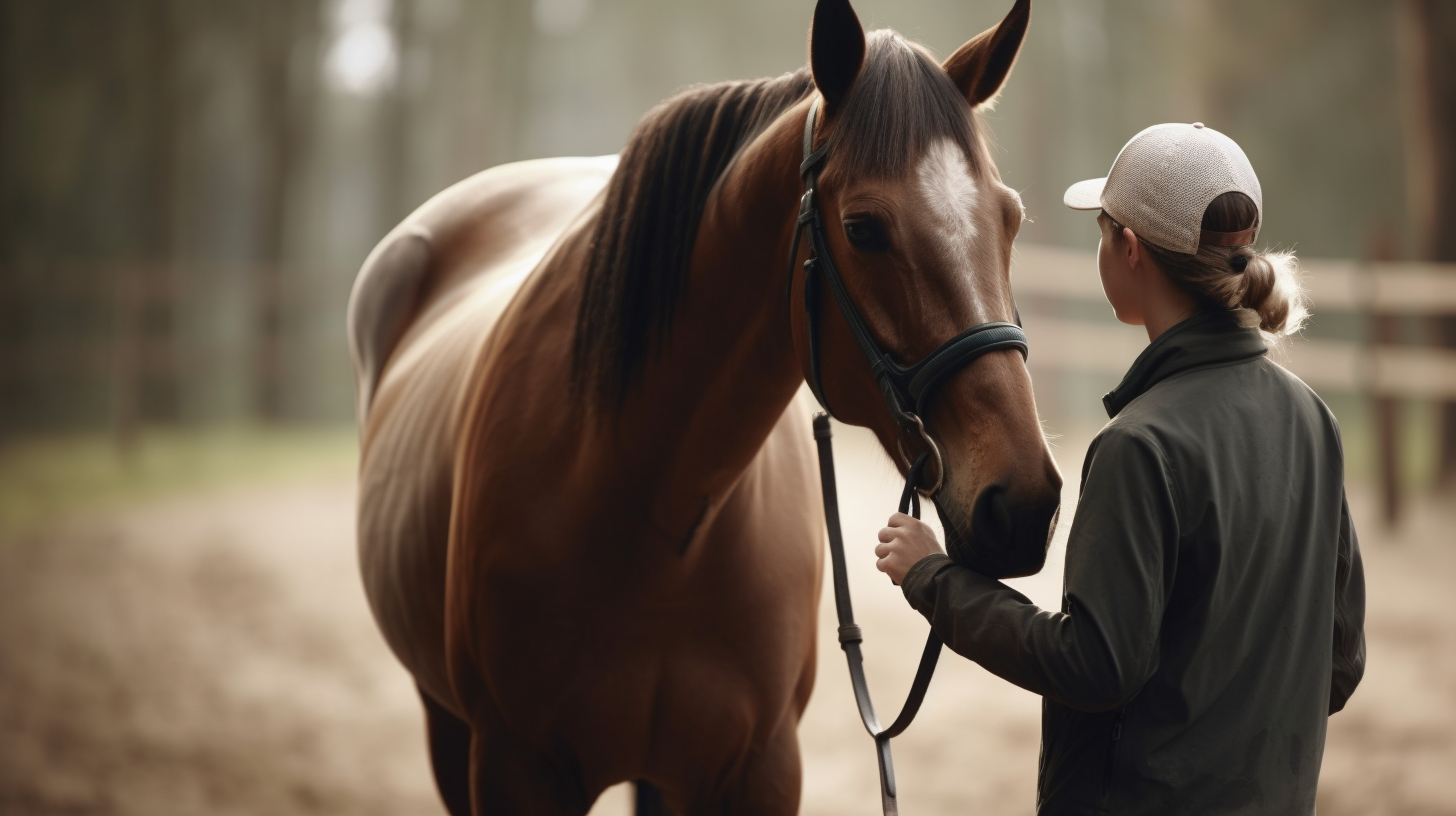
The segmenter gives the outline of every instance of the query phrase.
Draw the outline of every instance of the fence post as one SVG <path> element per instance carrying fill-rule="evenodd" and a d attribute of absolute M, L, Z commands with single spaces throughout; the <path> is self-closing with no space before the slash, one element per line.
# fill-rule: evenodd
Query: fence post
<path fill-rule="evenodd" d="M 1395 527 L 1399 521 L 1402 509 L 1401 403 L 1396 397 L 1378 392 L 1378 382 L 1371 382 L 1374 399 L 1382 516 L 1387 527 Z M 1380 347 L 1396 345 L 1399 341 L 1399 323 L 1397 317 L 1376 312 L 1373 317 L 1371 354 L 1377 368 Z"/>
<path fill-rule="evenodd" d="M 1367 265 L 1366 278 L 1367 285 L 1366 300 L 1370 310 L 1370 392 L 1373 396 L 1382 517 L 1386 526 L 1391 529 L 1398 524 L 1403 507 L 1402 466 L 1401 401 L 1394 395 L 1380 391 L 1380 351 L 1382 347 L 1397 346 L 1400 342 L 1400 321 L 1398 316 L 1387 312 L 1380 299 L 1379 268 L 1372 263 Z M 1396 254 L 1395 232 L 1386 224 L 1380 224 L 1372 233 L 1371 260 L 1375 262 L 1392 261 Z"/>
<path fill-rule="evenodd" d="M 139 363 L 140 298 L 138 272 L 130 264 L 117 268 L 114 277 L 112 365 L 113 415 L 113 434 L 117 452 L 124 461 L 129 463 L 134 459 L 139 418 L 141 367 Z"/>

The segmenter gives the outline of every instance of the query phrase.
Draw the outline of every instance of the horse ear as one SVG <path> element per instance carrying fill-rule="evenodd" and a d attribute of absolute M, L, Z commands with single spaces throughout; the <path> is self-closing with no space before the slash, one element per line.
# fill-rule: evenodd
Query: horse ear
<path fill-rule="evenodd" d="M 860 22 L 848 0 L 817 0 L 810 32 L 810 65 L 815 84 L 825 99 L 827 111 L 832 111 L 841 103 L 852 87 L 862 67 L 866 49 L 865 36 Z"/>
<path fill-rule="evenodd" d="M 965 44 L 946 60 L 942 67 L 964 94 L 973 108 L 986 104 L 994 99 L 1011 71 L 1026 33 L 1030 18 L 1031 0 L 1017 0 L 1012 9 L 999 25 L 982 33 Z"/>

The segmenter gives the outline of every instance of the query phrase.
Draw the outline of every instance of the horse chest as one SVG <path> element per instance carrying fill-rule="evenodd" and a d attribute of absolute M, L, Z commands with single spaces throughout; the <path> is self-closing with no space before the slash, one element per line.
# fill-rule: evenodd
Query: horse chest
<path fill-rule="evenodd" d="M 452 611 L 468 631 L 468 648 L 479 657 L 478 679 L 521 715 L 520 728 L 548 728 L 543 723 L 644 717 L 658 706 L 679 704 L 660 697 L 660 688 L 677 688 L 680 677 L 697 676 L 722 690 L 722 705 L 776 710 L 784 705 L 812 650 L 822 563 L 817 504 L 803 493 L 795 468 L 784 468 L 783 451 L 766 451 L 726 496 L 703 511 L 688 546 L 639 519 L 633 524 L 621 515 L 594 516 L 566 495 L 555 509 L 529 515 L 552 520 L 507 522 L 503 514 L 479 520 L 499 534 L 482 533 L 478 561 L 451 563 L 474 571 L 466 581 L 474 592 Z M 726 710 L 707 711 L 700 699 L 675 715 L 676 722 L 727 716 Z"/>

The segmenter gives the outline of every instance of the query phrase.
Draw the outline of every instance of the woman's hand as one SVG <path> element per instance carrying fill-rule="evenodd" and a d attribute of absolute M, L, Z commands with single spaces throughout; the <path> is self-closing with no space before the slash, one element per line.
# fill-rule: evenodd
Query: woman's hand
<path fill-rule="evenodd" d="M 889 518 L 888 526 L 880 531 L 878 536 L 880 543 L 874 550 L 878 557 L 877 568 L 888 575 L 896 586 L 900 585 L 911 567 L 926 556 L 944 552 L 932 529 L 927 524 L 906 514 L 896 513 Z"/>

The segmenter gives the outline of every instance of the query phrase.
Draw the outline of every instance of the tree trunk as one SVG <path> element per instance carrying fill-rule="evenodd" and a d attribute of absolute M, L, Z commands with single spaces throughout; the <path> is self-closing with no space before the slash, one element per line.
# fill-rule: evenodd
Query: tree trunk
<path fill-rule="evenodd" d="M 317 3 L 288 0 L 260 0 L 254 7 L 254 53 L 260 101 L 259 133 L 267 142 L 258 204 L 261 228 L 256 255 L 257 268 L 254 274 L 256 305 L 253 364 L 254 409 L 260 418 L 275 421 L 286 417 L 285 359 L 288 353 L 285 277 L 287 264 L 287 232 L 295 178 L 302 169 L 309 133 L 315 76 L 299 77 L 299 62 L 312 63 L 298 56 L 300 51 L 312 57 L 320 12 Z"/>
<path fill-rule="evenodd" d="M 1423 140 L 1427 152 L 1429 213 L 1423 220 L 1428 234 L 1421 237 L 1425 254 L 1432 261 L 1456 263 L 1456 4 L 1445 0 L 1414 0 L 1413 23 L 1422 40 L 1417 94 L 1422 124 L 1427 131 Z M 1439 406 L 1440 435 L 1438 465 L 1438 482 L 1446 486 L 1456 485 L 1456 403 L 1447 402 Z M 1456 313 L 1432 317 L 1430 327 L 1432 344 L 1456 350 Z"/>
<path fill-rule="evenodd" d="M 117 329 L 124 330 L 128 322 L 141 334 L 129 342 L 140 342 L 143 349 L 150 349 L 122 377 L 130 381 L 119 382 L 113 424 L 119 445 L 125 450 L 139 425 L 151 420 L 176 421 L 181 409 L 181 387 L 177 343 L 179 302 L 174 264 L 178 248 L 178 186 L 177 159 L 179 50 L 186 20 L 185 4 L 178 6 L 171 0 L 154 0 L 142 6 L 149 19 L 143 29 L 149 39 L 142 68 L 147 110 L 140 151 L 146 170 L 143 194 L 144 215 L 143 232 L 136 256 L 137 270 L 127 273 L 139 277 L 129 282 L 133 297 L 125 307 L 138 312 L 132 315 L 117 315 Z M 122 2 L 112 7 L 118 17 L 138 10 Z M 156 343 L 144 342 L 149 334 L 156 335 Z"/>

